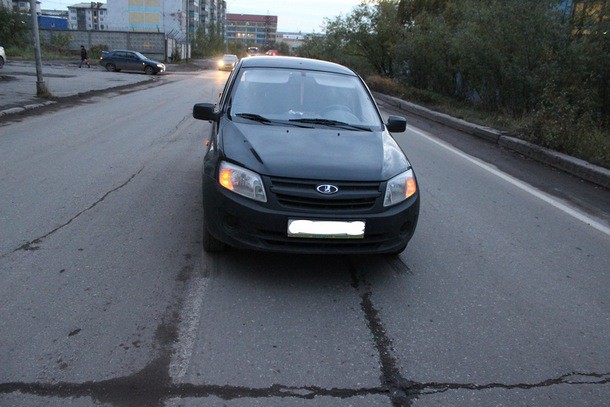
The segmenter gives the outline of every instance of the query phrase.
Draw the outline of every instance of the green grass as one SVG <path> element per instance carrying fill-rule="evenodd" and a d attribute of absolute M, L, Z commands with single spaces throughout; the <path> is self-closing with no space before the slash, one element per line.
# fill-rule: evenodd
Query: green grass
<path fill-rule="evenodd" d="M 7 55 L 7 59 L 12 60 L 35 60 L 35 51 L 33 46 L 21 47 L 12 46 L 5 49 Z M 43 47 L 41 47 L 41 55 L 44 60 L 79 60 L 80 56 L 78 52 L 64 51 L 60 51 Z"/>

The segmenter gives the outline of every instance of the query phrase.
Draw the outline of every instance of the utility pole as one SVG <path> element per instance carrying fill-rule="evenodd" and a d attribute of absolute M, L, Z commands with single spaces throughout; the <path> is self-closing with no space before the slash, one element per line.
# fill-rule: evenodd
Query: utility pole
<path fill-rule="evenodd" d="M 185 60 L 188 64 L 189 57 L 190 45 L 190 10 L 189 12 L 190 7 L 189 6 L 190 0 L 185 0 L 186 4 L 186 56 Z"/>
<path fill-rule="evenodd" d="M 36 63 L 36 68 L 37 80 L 36 84 L 37 92 L 37 96 L 41 97 L 45 97 L 50 95 L 47 87 L 44 81 L 42 71 L 42 60 L 40 46 L 40 39 L 39 35 L 37 15 L 36 10 L 36 0 L 30 0 L 30 8 L 32 23 L 32 29 L 34 36 L 35 57 Z"/>

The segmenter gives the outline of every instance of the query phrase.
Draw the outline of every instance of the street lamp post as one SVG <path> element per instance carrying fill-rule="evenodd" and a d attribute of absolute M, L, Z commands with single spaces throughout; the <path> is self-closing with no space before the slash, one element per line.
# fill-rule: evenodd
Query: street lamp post
<path fill-rule="evenodd" d="M 36 0 L 30 0 L 30 8 L 32 23 L 32 29 L 34 36 L 35 57 L 36 63 L 36 68 L 37 80 L 36 84 L 37 92 L 37 96 L 49 96 L 49 92 L 43 78 L 42 67 L 42 60 L 40 46 L 40 39 L 38 27 L 38 23 L 36 9 Z"/>

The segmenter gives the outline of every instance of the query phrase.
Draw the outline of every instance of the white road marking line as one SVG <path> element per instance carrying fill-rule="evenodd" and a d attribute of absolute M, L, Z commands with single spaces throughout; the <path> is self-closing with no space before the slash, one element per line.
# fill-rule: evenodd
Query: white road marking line
<path fill-rule="evenodd" d="M 506 181 L 524 191 L 538 198 L 569 215 L 585 223 L 610 237 L 610 228 L 602 223 L 584 214 L 568 205 L 522 181 L 499 170 L 487 163 L 463 152 L 450 145 L 435 138 L 431 135 L 419 129 L 409 126 L 408 130 L 423 137 L 427 140 L 434 143 L 447 150 L 461 157 L 494 175 Z"/>
<path fill-rule="evenodd" d="M 183 304 L 181 315 L 181 320 L 178 329 L 178 339 L 174 347 L 174 351 L 170 363 L 169 370 L 170 376 L 175 383 L 179 383 L 186 375 L 193 352 L 199 326 L 201 310 L 203 303 L 205 291 L 207 288 L 207 278 L 201 277 L 196 277 L 190 281 L 190 285 L 187 296 Z"/>

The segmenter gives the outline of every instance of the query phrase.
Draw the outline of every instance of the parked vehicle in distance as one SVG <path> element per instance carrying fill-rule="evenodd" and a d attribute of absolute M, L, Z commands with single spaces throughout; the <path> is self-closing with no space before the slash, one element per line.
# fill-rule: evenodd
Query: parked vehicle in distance
<path fill-rule="evenodd" d="M 273 50 L 268 50 L 266 53 L 266 55 L 270 56 L 274 56 L 278 55 L 278 52 L 279 51 L 271 49 Z"/>
<path fill-rule="evenodd" d="M 115 50 L 111 51 L 103 51 L 99 59 L 99 64 L 111 72 L 118 72 L 122 70 L 129 71 L 136 71 L 143 72 L 149 75 L 160 73 L 166 70 L 165 64 L 152 60 L 148 58 L 139 52 L 130 50 Z"/>
<path fill-rule="evenodd" d="M 221 70 L 227 70 L 232 71 L 237 63 L 239 59 L 236 55 L 229 54 L 225 54 L 218 62 L 218 69 Z"/>
<path fill-rule="evenodd" d="M 1 69 L 4 65 L 6 61 L 6 56 L 5 51 L 3 47 L 4 46 L 0 46 L 0 67 Z"/>
<path fill-rule="evenodd" d="M 237 248 L 276 252 L 303 253 L 399 253 L 405 249 L 415 230 L 419 213 L 419 192 L 414 170 L 390 132 L 403 132 L 406 128 L 406 119 L 392 115 L 385 123 L 367 87 L 358 75 L 346 67 L 328 62 L 303 58 L 262 56 L 240 60 L 225 86 L 218 103 L 200 103 L 193 106 L 193 118 L 213 122 L 203 163 L 203 246 L 206 251 L 222 250 L 227 244 Z"/>
<path fill-rule="evenodd" d="M 250 56 L 255 56 L 260 54 L 258 47 L 248 47 L 247 51 L 247 55 Z"/>

